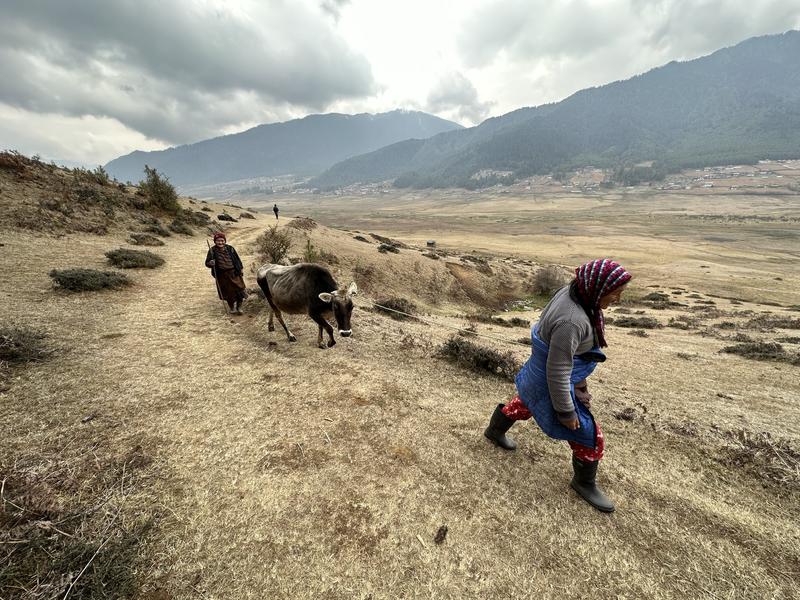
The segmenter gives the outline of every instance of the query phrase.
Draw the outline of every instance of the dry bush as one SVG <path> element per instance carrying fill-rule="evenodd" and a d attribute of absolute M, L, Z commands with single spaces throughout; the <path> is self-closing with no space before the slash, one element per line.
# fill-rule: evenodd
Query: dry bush
<path fill-rule="evenodd" d="M 211 217 L 203 212 L 190 210 L 182 210 L 176 219 L 176 220 L 181 221 L 194 226 L 205 226 L 211 221 Z"/>
<path fill-rule="evenodd" d="M 207 206 L 205 206 L 201 208 L 201 211 L 208 212 L 213 212 L 213 209 Z"/>
<path fill-rule="evenodd" d="M 285 229 L 279 229 L 277 225 L 271 226 L 258 237 L 255 242 L 256 248 L 256 253 L 261 261 L 273 264 L 279 264 L 285 259 L 291 247 L 292 239 L 290 232 Z"/>
<path fill-rule="evenodd" d="M 527 328 L 529 325 L 529 320 L 517 317 L 513 317 L 508 320 L 488 314 L 474 314 L 466 316 L 466 320 L 504 327 L 523 327 Z"/>
<path fill-rule="evenodd" d="M 360 235 L 355 235 L 353 239 L 363 242 L 370 243 L 367 239 Z"/>
<path fill-rule="evenodd" d="M 729 441 L 724 454 L 718 455 L 717 459 L 724 463 L 731 464 L 737 467 L 747 467 L 760 479 L 776 483 L 793 488 L 800 486 L 800 451 L 787 440 L 773 439 L 769 432 L 756 433 L 745 430 L 727 431 Z"/>
<path fill-rule="evenodd" d="M 695 329 L 700 325 L 700 320 L 694 317 L 685 315 L 681 315 L 677 317 L 670 318 L 667 324 L 668 327 L 684 330 Z"/>
<path fill-rule="evenodd" d="M 50 354 L 44 343 L 46 337 L 43 333 L 21 326 L 5 326 L 0 326 L 0 361 L 11 363 L 22 363 L 42 360 Z"/>
<path fill-rule="evenodd" d="M 163 241 L 151 235 L 143 233 L 132 233 L 130 236 L 130 243 L 135 245 L 148 246 L 164 246 L 165 244 Z"/>
<path fill-rule="evenodd" d="M 396 246 L 388 244 L 382 243 L 377 247 L 379 253 L 388 253 L 386 252 L 395 253 L 399 253 L 399 249 Z"/>
<path fill-rule="evenodd" d="M 257 218 L 253 215 L 247 212 L 243 212 L 239 214 L 239 219 L 254 219 Z"/>
<path fill-rule="evenodd" d="M 169 230 L 176 233 L 189 236 L 193 236 L 194 232 L 190 225 L 184 221 L 179 219 L 176 219 L 171 222 L 169 226 Z"/>
<path fill-rule="evenodd" d="M 749 320 L 745 325 L 747 328 L 755 328 L 770 329 L 774 328 L 793 329 L 800 329 L 800 318 L 794 318 L 777 315 L 767 314 L 763 314 Z"/>
<path fill-rule="evenodd" d="M 786 362 L 795 365 L 800 365 L 800 355 L 788 353 L 781 344 L 773 342 L 767 342 L 758 341 L 754 342 L 746 342 L 724 347 L 719 352 L 735 354 L 750 359 L 762 361 L 767 361 Z"/>
<path fill-rule="evenodd" d="M 317 223 L 313 219 L 306 217 L 296 217 L 285 226 L 304 231 L 309 231 L 314 229 L 317 227 Z"/>
<path fill-rule="evenodd" d="M 373 264 L 358 259 L 352 269 L 352 276 L 359 289 L 367 293 L 375 290 L 375 287 L 379 281 L 378 271 Z"/>
<path fill-rule="evenodd" d="M 384 244 L 395 247 L 400 248 L 408 249 L 410 247 L 402 242 L 387 237 L 372 233 L 368 234 L 374 239 Z"/>
<path fill-rule="evenodd" d="M 0 477 L 3 483 L 3 504 L 0 516 L 0 588 L 7 598 L 53 599 L 68 598 L 92 600 L 139 597 L 137 573 L 143 568 L 140 545 L 155 523 L 155 510 L 149 506 L 138 506 L 135 516 L 122 514 L 125 497 L 141 485 L 143 477 L 137 474 L 153 461 L 138 448 L 118 454 L 101 445 L 92 445 L 81 452 L 48 452 L 44 457 L 7 457 L 0 460 Z"/>
<path fill-rule="evenodd" d="M 488 373 L 505 379 L 513 382 L 521 365 L 511 352 L 501 353 L 493 349 L 481 346 L 454 335 L 445 342 L 437 351 L 437 356 L 449 360 L 466 369 L 483 374 Z"/>
<path fill-rule="evenodd" d="M 417 311 L 417 307 L 415 303 L 404 298 L 398 297 L 389 297 L 378 300 L 375 304 L 376 310 L 387 314 L 392 318 L 396 320 L 403 320 L 414 317 L 410 317 L 400 314 L 392 311 L 398 311 L 412 315 Z"/>
<path fill-rule="evenodd" d="M 88 291 L 96 291 L 104 289 L 118 289 L 130 285 L 131 281 L 124 274 L 112 272 L 100 271 L 82 268 L 72 268 L 74 269 L 52 270 L 49 274 L 57 285 L 66 290 L 77 292 Z"/>
<path fill-rule="evenodd" d="M 222 213 L 217 215 L 217 219 L 220 221 L 233 222 L 237 222 L 237 219 L 230 215 L 226 213 Z"/>
<path fill-rule="evenodd" d="M 422 253 L 422 256 L 433 260 L 439 260 L 440 256 L 435 252 L 429 251 Z"/>
<path fill-rule="evenodd" d="M 155 222 L 146 227 L 145 232 L 152 233 L 158 235 L 162 237 L 170 237 L 171 233 L 169 230 L 162 226 L 160 222 Z"/>
<path fill-rule="evenodd" d="M 642 298 L 643 301 L 660 302 L 669 301 L 670 297 L 666 294 L 662 292 L 651 292 Z"/>
<path fill-rule="evenodd" d="M 165 260 L 161 257 L 148 251 L 135 250 L 120 248 L 105 253 L 105 255 L 113 266 L 124 269 L 133 268 L 155 268 L 164 264 Z"/>
<path fill-rule="evenodd" d="M 629 335 L 646 338 L 650 336 L 649 335 L 645 330 L 641 329 L 635 329 L 631 331 L 630 330 Z"/>
<path fill-rule="evenodd" d="M 661 326 L 658 320 L 652 317 L 632 317 L 622 316 L 624 317 L 619 317 L 613 320 L 613 324 L 618 327 L 629 328 L 654 329 Z"/>
<path fill-rule="evenodd" d="M 533 279 L 532 286 L 534 293 L 541 295 L 545 295 L 549 296 L 565 285 L 567 278 L 562 268 L 555 265 L 549 265 L 540 269 L 535 275 Z"/>

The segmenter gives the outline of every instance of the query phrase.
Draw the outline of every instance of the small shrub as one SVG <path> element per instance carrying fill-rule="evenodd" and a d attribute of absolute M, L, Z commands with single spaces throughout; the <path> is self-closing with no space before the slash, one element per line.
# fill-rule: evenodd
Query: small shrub
<path fill-rule="evenodd" d="M 800 329 L 800 318 L 795 318 L 773 315 L 762 314 L 749 320 L 746 324 L 747 327 L 754 328 L 760 328 L 769 329 L 773 328 L 794 329 Z"/>
<path fill-rule="evenodd" d="M 130 236 L 130 241 L 133 245 L 148 246 L 164 246 L 165 244 L 163 241 L 156 237 L 148 234 L 142 233 L 132 233 Z"/>
<path fill-rule="evenodd" d="M 793 344 L 800 344 L 800 337 L 794 336 L 786 336 L 788 337 L 783 337 L 777 338 L 777 342 Z"/>
<path fill-rule="evenodd" d="M 314 229 L 317 227 L 317 223 L 313 219 L 306 217 L 297 217 L 290 221 L 287 225 L 287 227 L 305 231 L 309 231 Z"/>
<path fill-rule="evenodd" d="M 290 250 L 292 241 L 291 234 L 285 229 L 279 229 L 277 225 L 270 226 L 270 227 L 256 239 L 256 252 L 262 262 L 277 264 L 282 262 Z"/>
<path fill-rule="evenodd" d="M 203 206 L 201 209 L 201 211 L 208 212 L 213 212 L 213 211 L 210 207 L 206 206 Z"/>
<path fill-rule="evenodd" d="M 378 247 L 378 252 L 383 253 L 391 252 L 392 253 L 399 253 L 399 249 L 395 246 L 383 243 L 381 243 Z"/>
<path fill-rule="evenodd" d="M 220 221 L 235 222 L 237 222 L 237 219 L 226 213 L 222 213 L 217 215 L 217 219 Z"/>
<path fill-rule="evenodd" d="M 670 299 L 668 295 L 662 292 L 651 292 L 643 297 L 642 300 L 647 301 L 669 301 Z"/>
<path fill-rule="evenodd" d="M 316 263 L 319 259 L 319 255 L 317 250 L 310 239 L 306 239 L 306 244 L 303 255 L 303 261 L 309 263 Z"/>
<path fill-rule="evenodd" d="M 433 260 L 440 260 L 440 256 L 435 252 L 429 251 L 427 252 L 422 253 L 422 256 Z"/>
<path fill-rule="evenodd" d="M 239 214 L 239 219 L 254 219 L 257 218 L 253 215 L 247 212 L 243 212 Z"/>
<path fill-rule="evenodd" d="M 451 361 L 466 369 L 479 373 L 487 373 L 500 377 L 509 381 L 513 381 L 521 365 L 511 352 L 501 353 L 493 349 L 481 346 L 458 336 L 454 335 L 438 349 L 437 356 Z"/>
<path fill-rule="evenodd" d="M 155 268 L 164 264 L 165 260 L 161 257 L 148 251 L 135 250 L 120 248 L 105 253 L 105 255 L 113 266 L 124 269 L 133 268 Z"/>
<path fill-rule="evenodd" d="M 139 183 L 139 190 L 149 197 L 151 203 L 158 208 L 170 214 L 177 214 L 181 209 L 175 189 L 169 182 L 168 178 L 158 173 L 156 169 L 145 165 L 145 179 Z"/>
<path fill-rule="evenodd" d="M 631 331 L 630 330 L 629 335 L 645 338 L 649 337 L 649 335 L 645 330 L 641 329 L 635 329 Z"/>
<path fill-rule="evenodd" d="M 171 232 L 158 222 L 148 226 L 145 230 L 149 233 L 153 233 L 162 237 L 171 237 Z"/>
<path fill-rule="evenodd" d="M 653 329 L 657 328 L 661 326 L 657 319 L 650 317 L 630 317 L 625 316 L 614 319 L 613 324 L 619 327 L 628 328 Z"/>
<path fill-rule="evenodd" d="M 537 272 L 533 279 L 533 292 L 539 295 L 551 295 L 566 284 L 566 278 L 564 272 L 560 267 L 553 265 L 548 265 Z"/>
<path fill-rule="evenodd" d="M 363 242 L 370 243 L 367 239 L 360 235 L 353 236 L 355 240 Z"/>
<path fill-rule="evenodd" d="M 413 314 L 417 311 L 417 307 L 415 303 L 404 298 L 396 297 L 390 297 L 378 300 L 375 307 L 378 312 L 382 312 L 389 315 L 392 318 L 396 320 L 403 320 L 411 318 L 392 311 L 399 311 L 404 313 Z"/>
<path fill-rule="evenodd" d="M 794 355 L 787 353 L 781 344 L 772 342 L 758 342 L 742 343 L 722 348 L 720 352 L 734 354 L 755 360 L 766 361 L 770 361 L 787 362 L 794 365 L 800 365 L 800 355 Z"/>
<path fill-rule="evenodd" d="M 199 226 L 205 226 L 211 221 L 211 217 L 200 211 L 186 210 L 182 210 L 176 219 L 177 220 L 182 221 L 190 225 Z"/>
<path fill-rule="evenodd" d="M 120 273 L 92 270 L 94 269 L 74 268 L 73 269 L 53 270 L 49 273 L 50 277 L 62 288 L 71 291 L 79 292 L 84 291 L 95 291 L 105 289 L 117 289 L 132 284 L 126 275 Z"/>
<path fill-rule="evenodd" d="M 736 329 L 737 326 L 736 323 L 729 321 L 723 321 L 721 322 L 716 324 L 715 327 L 719 329 L 727 330 L 731 330 Z"/>
<path fill-rule="evenodd" d="M 521 337 L 517 339 L 517 342 L 526 345 L 530 346 L 532 345 L 532 341 L 530 337 L 526 336 L 527 337 Z"/>
<path fill-rule="evenodd" d="M 169 226 L 169 230 L 175 233 L 191 236 L 193 236 L 194 232 L 192 228 L 184 221 L 176 219 L 171 222 Z"/>
<path fill-rule="evenodd" d="M 409 247 L 402 242 L 377 234 L 371 233 L 369 235 L 375 240 L 387 245 L 393 246 L 399 248 L 403 248 L 407 249 Z"/>
<path fill-rule="evenodd" d="M 698 327 L 700 323 L 699 319 L 689 316 L 682 315 L 682 316 L 671 318 L 667 324 L 668 328 L 669 327 L 685 330 L 694 329 Z"/>
<path fill-rule="evenodd" d="M 46 358 L 50 353 L 44 345 L 45 334 L 21 326 L 0 326 L 0 361 L 11 363 L 21 363 L 37 361 Z"/>
<path fill-rule="evenodd" d="M 374 287 L 377 277 L 377 272 L 375 266 L 359 259 L 352 268 L 352 273 L 353 279 L 357 284 L 360 290 L 367 292 L 370 292 Z"/>

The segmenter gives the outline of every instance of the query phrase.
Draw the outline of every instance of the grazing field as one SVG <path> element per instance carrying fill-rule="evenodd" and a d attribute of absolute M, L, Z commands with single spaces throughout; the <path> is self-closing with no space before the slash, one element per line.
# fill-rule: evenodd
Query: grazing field
<path fill-rule="evenodd" d="M 291 257 L 315 256 L 329 264 L 340 284 L 359 283 L 352 336 L 326 351 L 316 348 L 317 326 L 305 317 L 288 316 L 298 342 L 290 345 L 281 331 L 267 333 L 265 303 L 253 293 L 239 318 L 226 314 L 203 262 L 207 248 L 201 236 L 171 236 L 156 250 L 165 263 L 155 268 L 125 270 L 132 284 L 118 290 L 78 293 L 55 289 L 47 273 L 56 268 L 109 269 L 104 253 L 126 244 L 129 231 L 54 236 L 26 229 L 6 231 L 2 253 L 4 322 L 42 334 L 46 352 L 25 363 L 5 358 L 0 395 L 0 481 L 0 597 L 13 598 L 83 597 L 190 598 L 796 598 L 800 593 L 800 419 L 800 333 L 798 247 L 800 204 L 796 196 L 754 198 L 635 195 L 516 197 L 493 193 L 423 192 L 372 197 L 270 197 L 285 215 L 305 214 L 316 219 L 278 225 L 292 235 Z M 495 405 L 513 396 L 513 383 L 495 373 L 467 369 L 442 357 L 440 349 L 459 327 L 484 336 L 464 338 L 522 363 L 530 351 L 516 340 L 527 337 L 527 327 L 512 327 L 511 318 L 534 321 L 544 299 L 531 293 L 532 276 L 550 262 L 570 267 L 602 254 L 620 259 L 636 276 L 626 303 L 608 311 L 609 360 L 590 379 L 596 415 L 607 437 L 607 455 L 599 480 L 618 505 L 614 515 L 600 515 L 569 490 L 569 450 L 526 423 L 511 429 L 520 449 L 510 454 L 490 445 L 481 434 Z M 228 239 L 245 261 L 247 285 L 254 287 L 255 241 L 276 220 L 257 211 L 255 218 L 229 225 Z M 424 320 L 395 320 L 371 306 L 376 301 L 410 307 Z M 514 313 L 495 309 L 511 299 L 522 299 Z M 437 260 L 424 248 L 427 238 L 437 240 Z M 490 314 L 510 322 L 492 324 Z"/>

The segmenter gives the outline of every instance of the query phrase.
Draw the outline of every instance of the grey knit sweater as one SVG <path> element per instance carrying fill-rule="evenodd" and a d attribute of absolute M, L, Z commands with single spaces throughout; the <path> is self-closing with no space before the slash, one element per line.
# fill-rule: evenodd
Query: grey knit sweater
<path fill-rule="evenodd" d="M 560 289 L 545 307 L 539 320 L 539 337 L 550 346 L 546 365 L 548 386 L 553 406 L 561 421 L 577 418 L 570 394 L 570 378 L 574 355 L 589 351 L 594 345 L 594 334 L 592 325 L 584 309 L 569 296 L 569 285 Z"/>

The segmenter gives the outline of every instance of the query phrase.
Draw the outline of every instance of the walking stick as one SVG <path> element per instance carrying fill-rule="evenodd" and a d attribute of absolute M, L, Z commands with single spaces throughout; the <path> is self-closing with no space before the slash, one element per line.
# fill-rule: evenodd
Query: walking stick
<path fill-rule="evenodd" d="M 214 258 L 214 253 L 212 252 L 212 260 L 214 260 L 214 264 L 212 266 L 212 272 L 214 277 L 216 289 L 218 293 L 218 296 L 223 303 L 223 307 L 227 316 L 228 310 L 226 304 L 226 302 L 222 296 L 217 276 L 216 267 L 216 259 Z M 211 245 L 206 238 L 207 245 L 209 250 L 211 250 Z"/>

